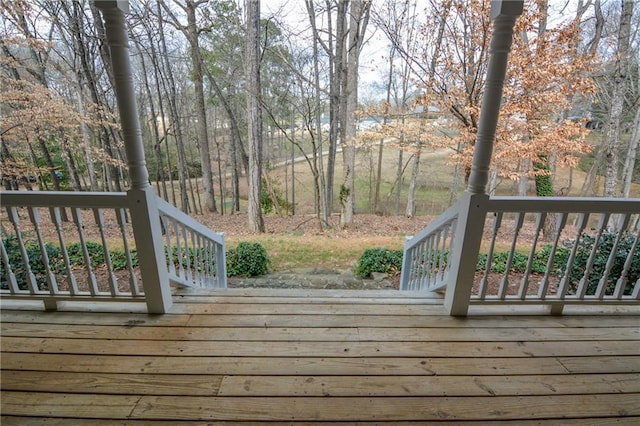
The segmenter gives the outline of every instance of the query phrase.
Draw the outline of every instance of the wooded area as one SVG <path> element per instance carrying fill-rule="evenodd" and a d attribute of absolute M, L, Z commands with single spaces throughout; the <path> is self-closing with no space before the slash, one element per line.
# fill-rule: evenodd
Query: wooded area
<path fill-rule="evenodd" d="M 331 214 L 340 212 L 342 226 L 349 226 L 362 205 L 371 213 L 415 215 L 420 180 L 430 179 L 421 168 L 427 152 L 444 152 L 453 171 L 447 178 L 448 203 L 455 201 L 469 173 L 488 58 L 490 2 L 474 0 L 310 0 L 263 4 L 256 0 L 162 0 L 130 2 L 127 17 L 135 85 L 149 173 L 159 195 L 189 214 L 249 212 L 249 229 L 264 233 L 262 214 L 297 214 L 297 198 L 308 192 L 320 227 L 329 226 Z M 640 141 L 640 15 L 632 0 L 530 0 L 517 23 L 496 142 L 488 192 L 494 193 L 500 180 L 511 180 L 508 190 L 521 195 L 569 195 L 575 166 L 587 173 L 579 195 L 635 197 L 631 185 L 640 181 L 639 145 Z M 130 186 L 113 85 L 114 79 L 101 13 L 90 0 L 2 0 L 0 4 L 0 121 L 2 186 L 7 190 L 124 191 Z M 376 68 L 373 84 L 361 63 L 367 49 L 375 51 L 366 64 Z M 570 169 L 568 186 L 554 185 L 558 169 Z"/>

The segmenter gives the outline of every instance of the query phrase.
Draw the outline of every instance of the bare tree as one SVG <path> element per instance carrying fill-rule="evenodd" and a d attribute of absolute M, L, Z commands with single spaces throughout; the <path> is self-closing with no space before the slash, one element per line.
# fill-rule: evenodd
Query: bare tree
<path fill-rule="evenodd" d="M 370 13 L 371 1 L 365 0 L 353 0 L 351 4 L 349 28 L 348 32 L 349 38 L 347 57 L 347 67 L 346 78 L 342 82 L 346 89 L 342 96 L 345 101 L 344 110 L 341 110 L 341 138 L 343 146 L 343 181 L 340 188 L 341 216 L 341 226 L 346 227 L 352 225 L 355 208 L 355 158 L 356 148 L 353 142 L 355 137 L 356 123 L 355 111 L 357 107 L 358 91 L 357 93 L 359 56 L 365 39 L 365 35 Z"/>
<path fill-rule="evenodd" d="M 614 62 L 615 66 L 611 106 L 608 118 L 605 151 L 605 172 L 604 195 L 608 197 L 616 197 L 617 191 L 619 164 L 619 158 L 621 126 L 629 68 L 629 51 L 632 19 L 634 2 L 630 0 L 621 0 L 621 11 L 617 37 L 616 57 Z"/>
<path fill-rule="evenodd" d="M 211 159 L 208 133 L 206 109 L 204 96 L 203 73 L 203 61 L 199 43 L 200 30 L 197 25 L 196 18 L 196 9 L 209 1 L 207 0 L 185 0 L 184 5 L 176 0 L 175 4 L 182 8 L 187 17 L 187 25 L 182 25 L 171 9 L 164 2 L 160 3 L 171 18 L 171 24 L 178 29 L 182 31 L 189 43 L 192 63 L 192 76 L 194 84 L 195 103 L 197 122 L 196 127 L 198 136 L 201 160 L 202 176 L 203 187 L 205 195 L 204 199 L 206 209 L 211 212 L 217 212 L 213 182 Z"/>
<path fill-rule="evenodd" d="M 260 67 L 260 0 L 249 0 L 246 5 L 247 26 L 246 39 L 246 77 L 248 125 L 249 167 L 248 173 L 249 177 L 248 218 L 249 229 L 254 232 L 265 232 L 260 203 L 262 170 L 262 125 L 261 102 Z"/>
<path fill-rule="evenodd" d="M 630 139 L 622 173 L 622 177 L 623 181 L 620 193 L 620 197 L 630 197 L 632 179 L 634 174 L 634 168 L 636 161 L 637 152 L 640 147 L 640 104 L 638 104 L 636 108 L 636 112 L 633 123 L 631 139 Z"/>

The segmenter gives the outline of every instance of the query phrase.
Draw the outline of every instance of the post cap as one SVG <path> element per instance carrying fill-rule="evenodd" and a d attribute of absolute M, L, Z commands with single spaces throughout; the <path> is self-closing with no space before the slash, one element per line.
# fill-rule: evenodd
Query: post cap
<path fill-rule="evenodd" d="M 518 16 L 522 14 L 523 10 L 523 0 L 491 0 L 491 19 L 495 19 L 499 16 Z"/>

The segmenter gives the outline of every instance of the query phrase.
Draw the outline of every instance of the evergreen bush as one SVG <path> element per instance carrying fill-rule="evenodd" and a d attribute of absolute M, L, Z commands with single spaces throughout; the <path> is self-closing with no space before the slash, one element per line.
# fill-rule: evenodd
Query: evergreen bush
<path fill-rule="evenodd" d="M 24 264 L 16 236 L 8 236 L 3 241 L 7 254 L 9 264 L 15 276 L 20 289 L 27 289 L 27 269 Z M 47 289 L 46 271 L 39 245 L 36 241 L 24 241 L 26 253 L 29 259 L 29 266 L 35 277 L 40 289 Z M 55 274 L 66 274 L 61 249 L 54 244 L 46 243 L 45 247 L 51 271 Z M 101 244 L 89 241 L 86 244 L 92 268 L 99 267 L 105 263 L 105 250 Z M 71 267 L 82 267 L 85 263 L 82 246 L 79 242 L 70 244 L 66 247 Z M 121 250 L 111 250 L 110 254 L 113 270 L 119 270 L 127 268 L 127 260 L 125 252 Z M 4 263 L 0 261 L 0 288 L 5 289 L 9 287 Z M 136 250 L 131 250 L 132 267 L 138 266 L 138 259 Z"/>
<path fill-rule="evenodd" d="M 13 236 L 9 236 L 3 240 L 10 266 L 16 278 L 20 289 L 27 289 L 27 269 L 24 264 L 17 237 Z M 37 285 L 41 289 L 47 289 L 46 270 L 41 250 L 36 241 L 25 241 L 25 250 L 29 260 L 29 266 L 35 277 Z M 47 242 L 44 247 L 49 261 L 49 265 L 54 273 L 60 272 L 63 268 L 60 249 L 56 246 Z M 8 283 L 4 263 L 0 261 L 0 287 L 4 289 L 8 288 Z"/>
<path fill-rule="evenodd" d="M 105 259 L 104 247 L 100 244 L 89 241 L 88 240 L 85 244 L 91 261 L 91 267 L 94 268 L 104 263 Z M 79 241 L 78 243 L 73 243 L 67 246 L 67 250 L 71 265 L 75 265 L 77 266 L 86 264 L 85 262 L 82 245 Z"/>
<path fill-rule="evenodd" d="M 403 251 L 401 250 L 392 250 L 384 248 L 375 248 L 371 249 L 366 249 L 358 261 L 355 270 L 355 274 L 363 278 L 370 278 L 373 272 L 377 272 L 389 274 L 394 274 L 401 270 L 402 265 Z"/>
<path fill-rule="evenodd" d="M 640 248 L 636 248 L 632 255 L 631 251 L 636 236 L 626 230 L 621 236 L 614 257 L 610 272 L 606 277 L 606 294 L 612 294 L 617 282 L 617 278 L 621 275 L 628 256 L 633 255 L 627 277 L 627 283 L 624 294 L 631 294 L 634 283 L 640 279 Z M 599 240 L 592 266 L 587 277 L 587 294 L 594 294 L 606 270 L 607 263 L 612 251 L 618 233 L 604 232 Z M 579 240 L 575 259 L 568 278 L 572 291 L 576 290 L 582 277 L 584 276 L 589 259 L 596 241 L 595 237 L 584 233 Z"/>
<path fill-rule="evenodd" d="M 227 270 L 227 276 L 239 276 L 250 277 L 263 275 L 267 273 L 270 262 L 266 250 L 261 244 L 254 242 L 240 242 L 236 248 L 229 248 L 226 254 Z"/>

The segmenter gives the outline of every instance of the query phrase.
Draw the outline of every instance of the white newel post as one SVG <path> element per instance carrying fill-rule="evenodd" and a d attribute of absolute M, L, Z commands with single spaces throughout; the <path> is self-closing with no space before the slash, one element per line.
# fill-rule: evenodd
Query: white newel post
<path fill-rule="evenodd" d="M 101 10 L 104 20 L 107 41 L 110 49 L 115 88 L 131 184 L 131 189 L 127 192 L 131 214 L 132 225 L 142 277 L 148 313 L 166 313 L 172 304 L 171 293 L 167 271 L 161 228 L 155 193 L 149 182 L 145 159 L 129 56 L 125 15 L 128 11 L 128 1 L 110 1 L 98 0 L 93 3 Z"/>
<path fill-rule="evenodd" d="M 456 243 L 453 248 L 452 258 L 457 260 L 457 264 L 451 265 L 450 278 L 445 297 L 445 307 L 452 316 L 466 316 L 467 314 L 477 259 L 480 247 L 489 197 L 486 194 L 486 186 L 488 181 L 493 148 L 509 54 L 513 37 L 513 29 L 516 19 L 523 11 L 523 1 L 493 0 L 491 6 L 491 17 L 493 21 L 493 32 L 490 47 L 488 65 L 474 154 L 468 186 L 463 198 L 461 211 L 456 232 Z"/>
<path fill-rule="evenodd" d="M 460 211 L 455 233 L 455 241 L 452 248 L 451 258 L 456 260 L 451 266 L 449 273 L 449 279 L 445 295 L 444 305 L 451 316 L 467 316 L 471 292 L 474 279 L 478 254 L 482 239 L 483 230 L 489 197 L 485 194 L 472 194 L 466 190 L 460 200 Z"/>

